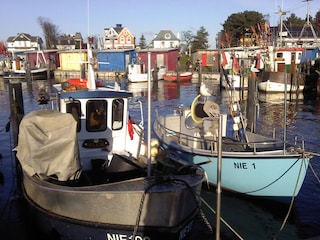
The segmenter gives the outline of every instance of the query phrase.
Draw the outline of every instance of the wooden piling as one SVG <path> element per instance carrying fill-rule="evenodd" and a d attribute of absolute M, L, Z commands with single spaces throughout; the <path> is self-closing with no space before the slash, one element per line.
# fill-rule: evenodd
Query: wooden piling
<path fill-rule="evenodd" d="M 24 106 L 23 99 L 21 82 L 19 81 L 10 81 L 9 88 L 9 96 L 11 113 L 10 115 L 12 128 L 14 143 L 15 147 L 18 143 L 19 125 L 24 115 Z"/>

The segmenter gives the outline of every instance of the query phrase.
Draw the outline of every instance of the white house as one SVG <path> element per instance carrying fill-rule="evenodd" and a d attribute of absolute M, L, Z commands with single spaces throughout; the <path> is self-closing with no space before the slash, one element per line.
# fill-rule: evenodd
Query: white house
<path fill-rule="evenodd" d="M 180 46 L 180 39 L 170 30 L 161 30 L 155 37 L 152 41 L 153 48 L 179 48 Z"/>
<path fill-rule="evenodd" d="M 42 49 L 42 46 L 43 42 L 40 36 L 31 36 L 30 34 L 22 33 L 18 33 L 17 36 L 13 37 L 14 36 L 8 37 L 7 42 L 7 50 L 10 52 L 14 51 L 19 52 L 21 52 L 33 50 L 37 50 Z"/>

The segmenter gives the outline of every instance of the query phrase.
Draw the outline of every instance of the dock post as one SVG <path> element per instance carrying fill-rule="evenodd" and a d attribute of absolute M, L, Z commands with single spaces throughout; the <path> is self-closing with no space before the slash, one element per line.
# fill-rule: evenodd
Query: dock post
<path fill-rule="evenodd" d="M 23 99 L 21 82 L 19 80 L 17 81 L 10 81 L 9 88 L 9 92 L 10 108 L 11 112 L 10 116 L 13 134 L 14 144 L 14 146 L 16 146 L 18 142 L 19 125 L 24 115 L 24 106 Z"/>
<path fill-rule="evenodd" d="M 9 92 L 10 108 L 11 112 L 10 117 L 11 121 L 13 138 L 15 148 L 18 144 L 19 125 L 24 115 L 24 108 L 22 90 L 21 83 L 18 79 L 18 81 L 10 81 L 9 88 Z M 22 175 L 21 171 L 21 166 L 17 158 L 15 156 L 15 160 L 16 172 L 18 181 L 17 182 L 18 190 L 22 191 L 21 190 L 21 181 Z"/>
<path fill-rule="evenodd" d="M 25 74 L 25 78 L 27 83 L 31 83 L 32 78 L 31 80 L 31 74 L 30 63 L 28 62 L 26 63 Z"/>

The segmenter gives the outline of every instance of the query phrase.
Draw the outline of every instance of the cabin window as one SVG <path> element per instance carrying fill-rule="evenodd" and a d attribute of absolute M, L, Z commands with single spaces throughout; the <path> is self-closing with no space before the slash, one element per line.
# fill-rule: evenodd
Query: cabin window
<path fill-rule="evenodd" d="M 77 132 L 80 132 L 81 128 L 81 105 L 80 101 L 76 100 L 75 101 L 68 103 L 67 102 L 66 108 L 66 112 L 72 114 L 72 115 L 77 122 Z"/>
<path fill-rule="evenodd" d="M 86 123 L 86 127 L 87 131 L 92 132 L 102 131 L 106 130 L 107 126 L 107 118 L 106 114 L 107 110 L 107 102 L 104 100 L 89 100 L 88 102 L 87 100 L 86 110 L 86 114 L 87 118 Z"/>
<path fill-rule="evenodd" d="M 112 130 L 117 130 L 122 129 L 123 125 L 123 121 L 124 107 L 124 100 L 122 99 L 114 99 L 112 103 Z"/>
<path fill-rule="evenodd" d="M 277 53 L 277 58 L 283 58 L 283 53 L 279 52 L 281 53 Z"/>

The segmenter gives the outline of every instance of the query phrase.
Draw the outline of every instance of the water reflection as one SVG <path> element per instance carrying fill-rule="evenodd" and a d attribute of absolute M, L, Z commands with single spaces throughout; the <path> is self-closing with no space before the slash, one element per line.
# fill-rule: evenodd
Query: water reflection
<path fill-rule="evenodd" d="M 288 208 L 259 200 L 254 200 L 223 192 L 222 205 L 222 215 L 231 223 L 233 227 L 240 231 L 246 239 L 272 239 L 279 229 Z M 310 169 L 307 173 L 306 179 L 298 196 L 295 200 L 294 209 L 290 216 L 289 221 L 279 239 L 300 239 L 320 235 L 320 183 Z M 320 128 L 320 100 L 304 100 L 300 94 L 298 100 L 287 98 L 286 126 L 289 130 L 293 130 L 299 134 L 304 135 L 306 142 L 306 148 L 319 154 L 320 146 L 319 138 Z M 14 211 L 17 197 L 8 194 L 16 194 L 16 189 L 12 189 L 16 177 L 13 170 L 14 164 L 12 157 L 10 134 L 3 131 L 0 134 L 0 152 L 3 157 L 0 161 L 0 172 L 3 176 L 3 182 L 0 175 L 1 199 L 1 212 L 5 218 L 0 216 L 0 220 L 9 219 L 17 219 L 17 212 L 8 212 Z M 198 94 L 199 84 L 195 82 L 174 83 L 159 81 L 151 85 L 152 106 L 167 104 L 183 104 L 188 107 Z M 283 94 L 272 95 L 268 94 L 258 94 L 259 102 L 257 124 L 257 131 L 262 133 L 271 132 L 275 127 L 281 137 L 284 118 L 284 98 Z M 52 85 L 56 80 L 47 80 L 43 81 L 35 81 L 28 85 L 26 82 L 22 82 L 24 98 L 25 114 L 39 107 L 36 98 L 37 94 L 41 88 L 46 89 L 48 93 L 53 94 Z M 0 78 L 0 130 L 9 122 L 10 106 L 8 95 L 8 84 Z M 135 98 L 142 101 L 145 108 L 145 118 L 146 116 L 147 83 L 130 83 L 125 79 L 120 81 L 121 88 L 132 91 Z M 219 84 L 213 81 L 208 83 L 215 91 L 215 100 L 220 104 L 223 111 L 228 111 L 227 105 L 230 99 L 228 91 L 220 90 Z M 202 194 L 211 205 L 215 206 L 215 195 L 214 190 L 206 191 Z M 249 95 L 247 91 L 236 91 L 236 99 L 241 99 L 246 110 L 246 102 Z M 314 157 L 311 162 L 316 174 L 320 175 L 320 157 Z M 215 222 L 215 217 L 209 210 L 207 216 L 213 226 Z M 114 84 L 115 80 L 104 80 L 109 86 Z M 3 210 L 5 206 L 10 206 L 7 210 Z M 13 225 L 17 222 L 9 222 Z M 156 116 L 152 115 L 152 120 Z M 258 226 L 257 230 L 254 226 Z"/>

